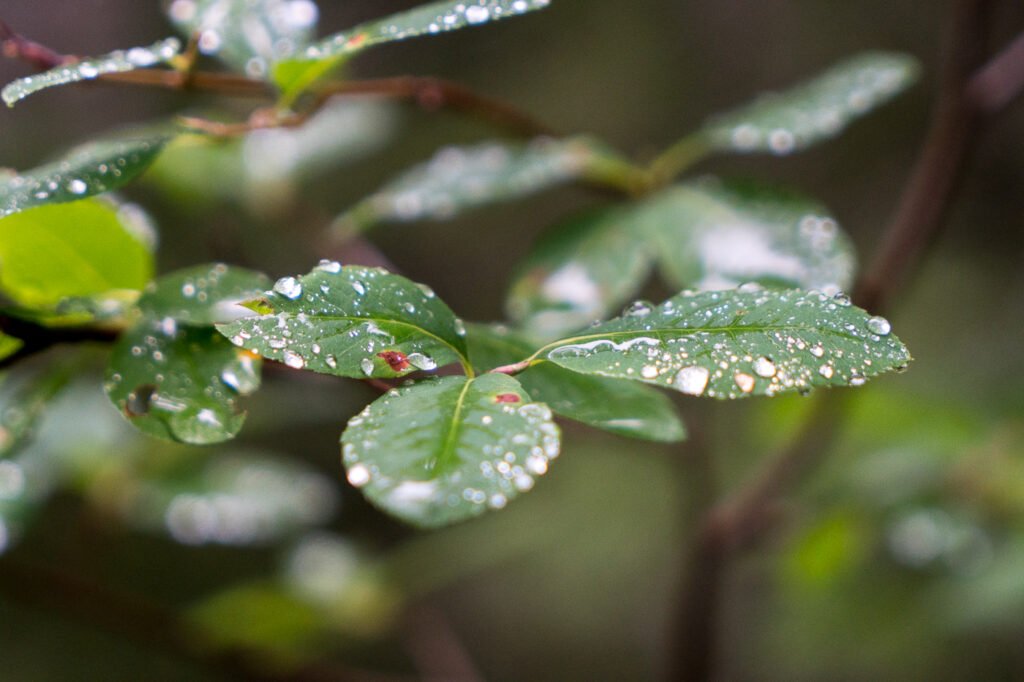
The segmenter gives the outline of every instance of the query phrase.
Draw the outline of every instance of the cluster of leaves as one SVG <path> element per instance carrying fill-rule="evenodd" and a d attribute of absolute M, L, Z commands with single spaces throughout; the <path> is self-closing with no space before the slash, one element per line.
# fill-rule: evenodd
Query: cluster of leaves
<path fill-rule="evenodd" d="M 852 305 L 843 291 L 853 283 L 854 259 L 849 241 L 822 206 L 795 193 L 707 177 L 675 183 L 675 177 L 697 159 L 712 153 L 764 151 L 782 155 L 827 138 L 913 81 L 916 65 L 903 55 L 868 54 L 839 65 L 807 85 L 719 116 L 642 168 L 597 141 L 585 138 L 446 149 L 338 217 L 332 229 L 344 235 L 382 221 L 445 218 L 479 205 L 523 196 L 569 180 L 621 189 L 627 201 L 570 218 L 535 245 L 510 290 L 508 309 L 514 328 L 464 323 L 429 287 L 385 270 L 323 261 L 308 274 L 271 281 L 263 274 L 219 264 L 199 266 L 153 279 L 152 242 L 141 210 L 107 195 L 138 176 L 180 131 L 172 127 L 151 128 L 74 150 L 61 160 L 8 178 L 0 188 L 0 287 L 11 302 L 4 314 L 47 326 L 105 328 L 118 333 L 106 374 L 106 391 L 122 415 L 145 433 L 189 443 L 216 443 L 236 436 L 245 418 L 239 400 L 259 387 L 262 360 L 336 376 L 388 383 L 384 395 L 350 420 L 340 439 L 348 480 L 383 510 L 419 526 L 440 526 L 500 507 L 531 487 L 561 450 L 555 414 L 621 434 L 660 441 L 682 440 L 686 431 L 660 387 L 719 400 L 861 384 L 871 377 L 906 365 L 910 356 L 886 321 Z M 264 0 L 256 3 L 173 0 L 168 17 L 206 53 L 278 91 L 278 117 L 315 96 L 324 78 L 351 55 L 376 44 L 515 16 L 548 5 L 548 0 L 436 2 L 312 43 L 317 7 L 307 0 Z M 174 38 L 153 45 L 71 63 L 8 85 L 2 96 L 11 104 L 42 88 L 160 64 L 191 69 Z M 654 267 L 678 293 L 659 305 L 635 300 L 618 317 L 597 323 L 634 298 Z M 4 336 L 1 352 L 15 354 L 22 341 Z"/>

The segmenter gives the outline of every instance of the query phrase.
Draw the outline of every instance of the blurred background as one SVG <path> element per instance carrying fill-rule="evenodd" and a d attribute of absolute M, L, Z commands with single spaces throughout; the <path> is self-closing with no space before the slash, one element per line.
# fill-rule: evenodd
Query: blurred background
<path fill-rule="evenodd" d="M 270 679 L 642 680 L 662 678 L 685 633 L 672 632 L 694 521 L 698 461 L 709 451 L 723 492 L 744 481 L 797 427 L 810 401 L 797 395 L 716 405 L 679 397 L 677 406 L 703 445 L 660 445 L 614 437 L 566 422 L 563 454 L 536 488 L 502 512 L 430 534 L 413 531 L 373 510 L 342 477 L 337 442 L 345 421 L 376 395 L 360 383 L 268 368 L 240 438 L 224 447 L 182 448 L 144 437 L 125 424 L 100 390 L 101 350 L 41 418 L 36 439 L 0 462 L 0 656 L 3 680 L 214 680 L 262 673 Z M 1024 676 L 1024 270 L 1024 100 L 1017 100 L 984 130 L 937 243 L 887 315 L 916 359 L 909 370 L 855 389 L 834 450 L 787 501 L 778 530 L 727 569 L 715 677 L 730 680 L 1004 680 Z M 866 263 L 885 229 L 927 129 L 946 3 L 908 0 L 636 0 L 553 0 L 550 8 L 511 20 L 369 50 L 347 68 L 353 79 L 409 74 L 444 77 L 514 104 L 561 133 L 592 133 L 638 160 L 646 160 L 717 112 L 805 79 L 848 56 L 874 48 L 908 52 L 925 65 L 920 84 L 831 141 L 790 157 L 722 157 L 703 162 L 696 171 L 771 181 L 821 199 L 846 229 Z M 504 133 L 465 115 L 364 98 L 322 122 L 333 147 L 308 167 L 290 173 L 270 140 L 250 140 L 219 148 L 172 147 L 142 179 L 122 193 L 150 211 L 160 235 L 160 272 L 218 259 L 278 276 L 305 272 L 333 248 L 322 238 L 331 218 L 444 145 L 500 139 Z M 430 285 L 463 318 L 498 321 L 514 266 L 541 231 L 561 215 L 608 199 L 586 188 L 567 187 L 448 220 L 378 227 L 367 235 L 404 275 Z M 0 166 L 27 169 L 105 131 L 186 111 L 244 118 L 252 102 L 116 85 L 54 87 L 0 113 Z M 0 3 L 0 18 L 16 31 L 64 53 L 91 55 L 153 42 L 173 33 L 158 3 L 130 0 Z M 320 0 L 321 35 L 419 4 L 408 0 Z M 7 420 L 31 417 L 42 397 L 25 392 L 30 367 L 10 373 L 0 388 Z M 994 2 L 992 51 L 1004 46 L 1024 24 L 1024 4 Z M 25 63 L 0 61 L 3 83 L 31 72 Z M 653 282 L 650 299 L 672 294 Z"/>

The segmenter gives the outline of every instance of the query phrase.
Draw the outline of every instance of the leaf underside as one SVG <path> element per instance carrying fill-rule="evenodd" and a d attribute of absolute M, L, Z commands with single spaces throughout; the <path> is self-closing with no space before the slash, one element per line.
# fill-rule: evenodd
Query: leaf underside
<path fill-rule="evenodd" d="M 549 363 L 541 363 L 515 376 L 533 400 L 547 404 L 557 415 L 624 436 L 664 442 L 682 441 L 686 435 L 685 428 L 667 396 L 651 387 L 624 380 L 578 374 Z M 528 357 L 536 347 L 517 335 L 502 329 L 475 324 L 469 326 L 468 341 L 474 366 L 481 371 L 516 362 Z"/>

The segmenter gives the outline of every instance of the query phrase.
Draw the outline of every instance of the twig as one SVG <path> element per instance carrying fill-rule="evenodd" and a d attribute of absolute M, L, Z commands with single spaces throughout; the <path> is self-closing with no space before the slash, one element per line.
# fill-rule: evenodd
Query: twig
<path fill-rule="evenodd" d="M 325 98 L 340 94 L 351 95 L 375 95 L 413 101 L 426 111 L 449 109 L 468 114 L 497 126 L 525 136 L 554 135 L 553 130 L 528 114 L 505 102 L 482 95 L 458 83 L 433 77 L 399 76 L 397 77 L 326 84 L 317 90 L 318 97 Z"/>
<path fill-rule="evenodd" d="M 1005 107 L 1024 90 L 1024 33 L 1021 33 L 999 54 L 991 60 L 971 78 L 967 86 L 967 97 L 979 111 L 988 114 L 996 113 Z"/>
<path fill-rule="evenodd" d="M 896 212 L 872 262 L 855 290 L 854 301 L 873 312 L 882 312 L 887 306 L 889 297 L 901 288 L 909 272 L 919 261 L 925 247 L 933 240 L 953 198 L 955 188 L 965 169 L 968 156 L 979 131 L 980 111 L 968 97 L 971 77 L 983 59 L 985 24 L 989 0 L 955 0 L 952 4 L 945 45 L 939 93 L 933 109 L 932 121 L 918 159 L 901 195 Z"/>
<path fill-rule="evenodd" d="M 31 63 L 40 69 L 45 70 L 70 62 L 77 61 L 74 56 L 60 54 L 45 46 L 25 38 L 16 33 L 4 22 L 0 20 L 0 48 L 4 57 L 19 59 Z"/>

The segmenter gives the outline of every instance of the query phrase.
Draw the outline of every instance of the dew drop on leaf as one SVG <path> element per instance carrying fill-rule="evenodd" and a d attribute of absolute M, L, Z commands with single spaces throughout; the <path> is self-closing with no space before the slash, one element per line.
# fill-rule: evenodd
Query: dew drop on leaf
<path fill-rule="evenodd" d="M 867 320 L 866 325 L 869 331 L 880 336 L 885 336 L 891 333 L 891 325 L 885 317 L 875 316 Z"/>
<path fill-rule="evenodd" d="M 298 298 L 302 293 L 302 286 L 295 277 L 288 276 L 277 280 L 273 286 L 273 290 L 285 297 L 293 300 Z"/>
<path fill-rule="evenodd" d="M 674 379 L 676 388 L 681 392 L 691 395 L 698 396 L 703 393 L 708 382 L 710 375 L 709 370 L 699 366 L 693 365 L 679 370 Z"/>

